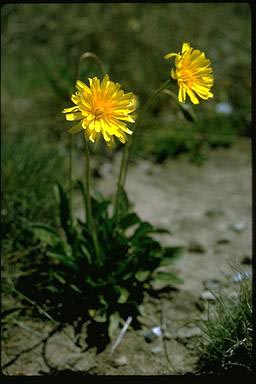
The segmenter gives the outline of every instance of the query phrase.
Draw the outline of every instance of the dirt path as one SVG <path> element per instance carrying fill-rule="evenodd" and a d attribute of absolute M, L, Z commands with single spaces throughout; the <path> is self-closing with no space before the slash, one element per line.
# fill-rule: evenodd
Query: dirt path
<path fill-rule="evenodd" d="M 4 372 L 10 375 L 16 374 L 25 375 L 46 373 L 50 371 L 49 365 L 61 369 L 72 369 L 86 371 L 91 374 L 109 375 L 150 375 L 192 372 L 198 356 L 197 341 L 199 330 L 194 326 L 188 326 L 188 322 L 196 318 L 203 313 L 207 299 L 207 288 L 224 287 L 230 295 L 235 292 L 232 284 L 227 284 L 227 276 L 234 273 L 232 268 L 250 271 L 251 245 L 251 149 L 249 140 L 241 140 L 231 150 L 219 149 L 210 153 L 207 161 L 200 167 L 190 163 L 184 157 L 177 160 L 170 159 L 162 165 L 155 165 L 147 161 L 142 161 L 134 166 L 130 167 L 126 187 L 129 197 L 135 204 L 135 209 L 143 219 L 171 230 L 172 234 L 161 236 L 163 243 L 172 245 L 179 244 L 184 246 L 184 256 L 175 264 L 174 269 L 184 281 L 176 291 L 162 294 L 161 299 L 146 296 L 144 301 L 145 313 L 142 319 L 144 326 L 142 331 L 129 330 L 111 360 L 107 358 L 109 349 L 96 356 L 95 351 L 83 352 L 69 340 L 67 333 L 72 337 L 72 329 L 67 327 L 65 333 L 61 332 L 55 334 L 47 342 L 47 348 L 43 351 L 43 343 L 32 351 L 24 353 L 12 364 L 7 367 Z M 31 329 L 40 330 L 42 338 L 53 325 L 41 323 L 37 320 L 28 320 L 29 330 L 17 324 L 4 335 L 2 361 L 3 366 L 23 349 L 25 337 L 27 349 L 41 339 L 38 335 L 31 333 Z M 114 191 L 120 157 L 101 170 L 105 177 L 97 180 L 97 188 L 107 196 L 111 196 Z M 164 346 L 160 337 L 150 343 L 146 343 L 143 333 L 153 327 L 161 325 L 161 318 L 164 313 L 168 339 Z M 43 359 L 43 352 L 48 356 L 48 360 Z"/>

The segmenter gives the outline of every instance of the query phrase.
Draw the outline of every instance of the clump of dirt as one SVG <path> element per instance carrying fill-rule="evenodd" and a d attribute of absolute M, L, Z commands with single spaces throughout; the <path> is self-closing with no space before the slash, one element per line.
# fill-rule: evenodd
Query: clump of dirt
<path fill-rule="evenodd" d="M 42 321 L 24 316 L 5 326 L 2 338 L 2 372 L 7 375 L 38 375 L 77 372 L 87 375 L 164 375 L 194 372 L 198 358 L 198 341 L 201 336 L 200 331 L 192 322 L 207 313 L 208 302 L 214 303 L 214 298 L 211 294 L 212 289 L 224 289 L 228 295 L 234 295 L 237 283 L 233 275 L 239 270 L 251 271 L 251 155 L 249 139 L 239 141 L 232 149 L 217 149 L 209 154 L 208 161 L 200 167 L 190 163 L 185 158 L 171 159 L 160 166 L 144 160 L 130 167 L 126 187 L 130 200 L 135 203 L 135 209 L 142 218 L 158 226 L 165 227 L 171 231 L 171 235 L 161 235 L 162 242 L 166 245 L 182 245 L 184 249 L 183 255 L 172 268 L 184 281 L 176 290 L 161 290 L 153 296 L 146 295 L 144 299 L 144 313 L 141 317 L 142 329 L 137 331 L 129 328 L 121 343 L 110 358 L 110 346 L 98 355 L 94 349 L 87 351 L 84 342 L 86 331 L 86 324 L 82 330 L 78 341 L 72 326 L 68 325 L 54 329 L 56 325 L 48 321 Z M 97 179 L 97 188 L 106 196 L 112 196 L 115 190 L 120 159 L 117 155 L 114 161 L 102 170 L 103 177 Z M 150 343 L 145 336 L 152 328 L 161 326 L 165 325 L 165 338 L 157 335 Z"/>

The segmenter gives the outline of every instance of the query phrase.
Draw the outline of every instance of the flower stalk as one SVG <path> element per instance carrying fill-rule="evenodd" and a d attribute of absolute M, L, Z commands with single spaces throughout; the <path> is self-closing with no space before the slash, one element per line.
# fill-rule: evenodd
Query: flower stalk
<path fill-rule="evenodd" d="M 72 192 L 73 184 L 72 177 L 73 159 L 73 139 L 72 135 L 69 135 L 69 191 L 70 205 L 72 208 Z"/>
<path fill-rule="evenodd" d="M 76 68 L 75 77 L 75 84 L 78 79 L 80 75 L 81 64 L 83 60 L 90 59 L 94 60 L 96 62 L 104 76 L 105 72 L 103 64 L 97 55 L 91 52 L 84 52 L 80 57 L 77 64 Z M 70 205 L 72 208 L 72 196 L 73 180 L 72 182 L 73 176 L 73 153 L 74 141 L 72 135 L 70 135 L 69 140 L 69 189 Z"/>
<path fill-rule="evenodd" d="M 121 189 L 124 188 L 127 172 L 128 167 L 129 157 L 132 151 L 133 145 L 133 141 L 131 137 L 123 152 L 119 174 L 117 185 L 117 190 L 116 194 L 115 203 L 114 214 L 115 222 L 117 222 L 118 218 L 120 202 Z M 148 99 L 143 106 L 141 110 L 136 119 L 133 133 L 133 137 L 138 128 L 146 111 L 149 107 L 169 84 L 171 80 L 170 78 L 162 84 Z"/>
<path fill-rule="evenodd" d="M 85 138 L 85 182 L 86 194 L 85 198 L 86 210 L 86 218 L 88 226 L 89 231 L 91 232 L 94 245 L 97 259 L 98 265 L 100 265 L 100 254 L 98 241 L 94 223 L 93 219 L 92 210 L 91 198 L 90 189 L 90 181 L 91 177 L 90 172 L 90 159 L 89 146 L 87 141 Z"/>

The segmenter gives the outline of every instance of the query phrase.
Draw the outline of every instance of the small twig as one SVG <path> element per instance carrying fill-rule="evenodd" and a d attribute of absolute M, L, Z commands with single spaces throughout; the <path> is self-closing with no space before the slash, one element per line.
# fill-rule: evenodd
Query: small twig
<path fill-rule="evenodd" d="M 111 357 L 113 353 L 120 343 L 130 324 L 132 320 L 132 318 L 133 317 L 129 316 L 126 321 L 122 329 L 121 330 L 119 335 L 116 340 L 112 346 L 110 350 L 109 356 Z"/>
<path fill-rule="evenodd" d="M 172 361 L 168 353 L 168 351 L 165 334 L 166 332 L 166 322 L 164 312 L 164 305 L 162 299 L 161 300 L 161 322 L 162 336 L 162 340 L 164 351 L 165 356 L 167 361 L 169 365 L 173 371 L 174 373 L 175 369 L 173 365 L 172 362 Z"/>
<path fill-rule="evenodd" d="M 15 319 L 12 321 L 15 323 L 21 328 L 37 336 L 44 336 L 43 334 L 32 329 L 21 322 Z"/>
<path fill-rule="evenodd" d="M 223 365 L 238 366 L 243 367 L 247 369 L 247 370 L 251 372 L 253 370 L 248 366 L 246 365 L 241 363 L 233 362 L 229 361 L 231 362 L 227 362 Z"/>

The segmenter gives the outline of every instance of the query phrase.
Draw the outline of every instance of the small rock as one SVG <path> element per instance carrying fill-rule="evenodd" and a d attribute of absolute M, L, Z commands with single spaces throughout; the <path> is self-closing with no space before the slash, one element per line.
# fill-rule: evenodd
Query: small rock
<path fill-rule="evenodd" d="M 164 338 L 167 340 L 171 340 L 172 338 L 172 334 L 170 332 L 166 331 L 164 334 Z"/>
<path fill-rule="evenodd" d="M 218 288 L 219 288 L 220 282 L 216 279 L 211 279 L 203 282 L 204 286 L 207 290 L 214 290 Z"/>
<path fill-rule="evenodd" d="M 206 301 L 215 301 L 216 299 L 214 295 L 208 290 L 207 291 L 203 291 L 200 296 L 200 298 Z"/>
<path fill-rule="evenodd" d="M 195 305 L 198 310 L 202 312 L 206 309 L 205 308 L 204 302 L 201 301 L 203 300 L 199 300 L 195 302 Z"/>
<path fill-rule="evenodd" d="M 201 244 L 195 241 L 193 241 L 189 244 L 188 249 L 189 251 L 195 253 L 205 253 L 206 251 L 205 247 Z"/>
<path fill-rule="evenodd" d="M 246 278 L 250 278 L 251 276 L 251 272 L 249 271 L 242 271 L 244 272 L 239 273 L 241 272 L 236 273 L 233 278 L 233 282 L 238 283 L 243 281 L 241 280 L 244 280 Z"/>
<path fill-rule="evenodd" d="M 250 265 L 252 262 L 252 258 L 250 257 L 251 256 L 245 255 L 243 258 L 241 263 L 245 265 Z"/>
<path fill-rule="evenodd" d="M 240 233 L 245 229 L 246 225 L 246 224 L 242 222 L 238 222 L 240 223 L 237 223 L 230 225 L 230 229 L 234 231 L 235 232 Z"/>
<path fill-rule="evenodd" d="M 162 352 L 162 348 L 160 346 L 156 346 L 152 348 L 151 351 L 152 353 L 157 354 L 161 352 Z"/>
<path fill-rule="evenodd" d="M 217 244 L 226 244 L 230 243 L 230 240 L 227 238 L 219 238 L 221 239 L 217 240 Z"/>
<path fill-rule="evenodd" d="M 128 358 L 124 355 L 121 356 L 112 361 L 112 366 L 116 367 L 117 368 L 121 366 L 127 365 L 128 363 Z"/>
<path fill-rule="evenodd" d="M 219 216 L 224 214 L 224 211 L 219 209 L 213 209 L 211 210 L 207 210 L 205 213 L 205 215 L 212 218 L 213 217 Z"/>
<path fill-rule="evenodd" d="M 197 327 L 191 327 L 187 328 L 182 328 L 178 330 L 176 337 L 179 339 L 185 339 L 190 338 L 192 337 L 201 335 L 202 333 L 201 329 Z"/>
<path fill-rule="evenodd" d="M 145 341 L 150 343 L 154 341 L 156 338 L 161 336 L 162 334 L 162 332 L 161 327 L 157 326 L 159 327 L 154 327 L 148 331 L 144 332 L 143 334 Z"/>

